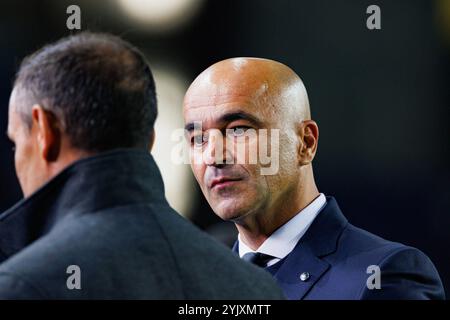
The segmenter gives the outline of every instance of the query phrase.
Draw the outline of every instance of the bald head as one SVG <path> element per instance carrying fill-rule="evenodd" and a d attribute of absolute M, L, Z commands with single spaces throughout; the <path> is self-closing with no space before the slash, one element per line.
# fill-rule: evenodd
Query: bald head
<path fill-rule="evenodd" d="M 299 76 L 287 66 L 272 60 L 252 58 L 233 58 L 216 63 L 201 73 L 193 82 L 185 95 L 184 104 L 184 118 L 191 149 L 191 165 L 195 176 L 204 194 L 215 213 L 223 219 L 235 221 L 241 230 L 262 229 L 256 233 L 269 234 L 299 211 L 318 194 L 314 182 L 311 163 L 316 152 L 318 137 L 318 128 L 315 122 L 310 119 L 310 110 L 306 90 Z M 246 161 L 253 158 L 257 158 L 256 162 Z"/>
<path fill-rule="evenodd" d="M 256 58 L 233 58 L 218 62 L 204 71 L 196 78 L 187 91 L 184 102 L 185 109 L 216 105 L 227 101 L 232 97 L 246 98 L 260 107 L 264 106 L 268 108 L 267 113 L 277 113 L 284 120 L 289 119 L 295 121 L 310 119 L 310 109 L 306 90 L 301 79 L 292 69 L 281 63 L 272 60 Z"/>

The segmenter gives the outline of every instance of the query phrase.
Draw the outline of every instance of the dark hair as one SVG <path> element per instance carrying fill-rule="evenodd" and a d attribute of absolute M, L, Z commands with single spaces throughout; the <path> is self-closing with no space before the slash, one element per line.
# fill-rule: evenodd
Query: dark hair
<path fill-rule="evenodd" d="M 19 110 L 29 127 L 31 126 L 31 108 L 33 104 L 39 104 L 46 110 L 54 114 L 61 124 L 73 147 L 95 152 L 117 148 L 148 147 L 157 113 L 157 106 L 154 80 L 150 69 L 142 54 L 130 44 L 114 35 L 82 32 L 62 39 L 46 46 L 24 59 L 17 74 L 14 85 L 24 94 L 28 103 Z"/>

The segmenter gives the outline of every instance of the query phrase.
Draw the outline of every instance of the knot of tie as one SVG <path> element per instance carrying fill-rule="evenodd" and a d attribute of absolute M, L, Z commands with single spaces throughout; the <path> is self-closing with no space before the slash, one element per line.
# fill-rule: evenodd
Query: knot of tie
<path fill-rule="evenodd" d="M 267 263 L 272 259 L 274 258 L 273 256 L 258 252 L 248 252 L 241 257 L 245 261 L 250 262 L 260 267 L 266 267 Z"/>

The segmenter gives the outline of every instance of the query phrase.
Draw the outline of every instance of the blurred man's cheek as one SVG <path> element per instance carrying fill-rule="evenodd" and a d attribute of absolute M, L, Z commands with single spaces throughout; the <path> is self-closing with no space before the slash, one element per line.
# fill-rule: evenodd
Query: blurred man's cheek
<path fill-rule="evenodd" d="M 196 164 L 198 165 L 194 164 L 191 160 L 191 167 L 195 178 L 200 186 L 201 187 L 203 187 L 203 183 L 204 171 L 202 167 L 202 165 Z"/>
<path fill-rule="evenodd" d="M 27 193 L 26 180 L 26 176 L 24 173 L 23 165 L 22 160 L 23 160 L 19 152 L 19 150 L 16 150 L 15 159 L 15 165 L 17 180 L 18 178 L 19 182 L 23 194 L 25 197 Z"/>
<path fill-rule="evenodd" d="M 38 176 L 42 174 L 35 164 L 35 157 L 33 153 L 33 147 L 30 142 L 30 137 L 25 136 L 21 136 L 17 143 L 16 148 L 15 158 L 16 172 L 22 191 L 25 197 L 31 194 L 34 190 L 33 186 L 33 182 Z"/>

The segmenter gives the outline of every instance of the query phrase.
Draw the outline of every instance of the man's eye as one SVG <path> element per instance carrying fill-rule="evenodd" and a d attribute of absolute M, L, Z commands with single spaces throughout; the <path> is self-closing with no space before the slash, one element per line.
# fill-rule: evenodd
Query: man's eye
<path fill-rule="evenodd" d="M 232 137 L 239 137 L 244 136 L 246 132 L 249 128 L 250 127 L 242 126 L 238 126 L 240 127 L 236 127 L 229 129 L 227 129 L 227 133 Z"/>
<path fill-rule="evenodd" d="M 203 134 L 196 134 L 198 135 L 194 135 L 191 139 L 191 145 L 198 147 L 201 147 L 207 140 L 207 136 Z"/>

